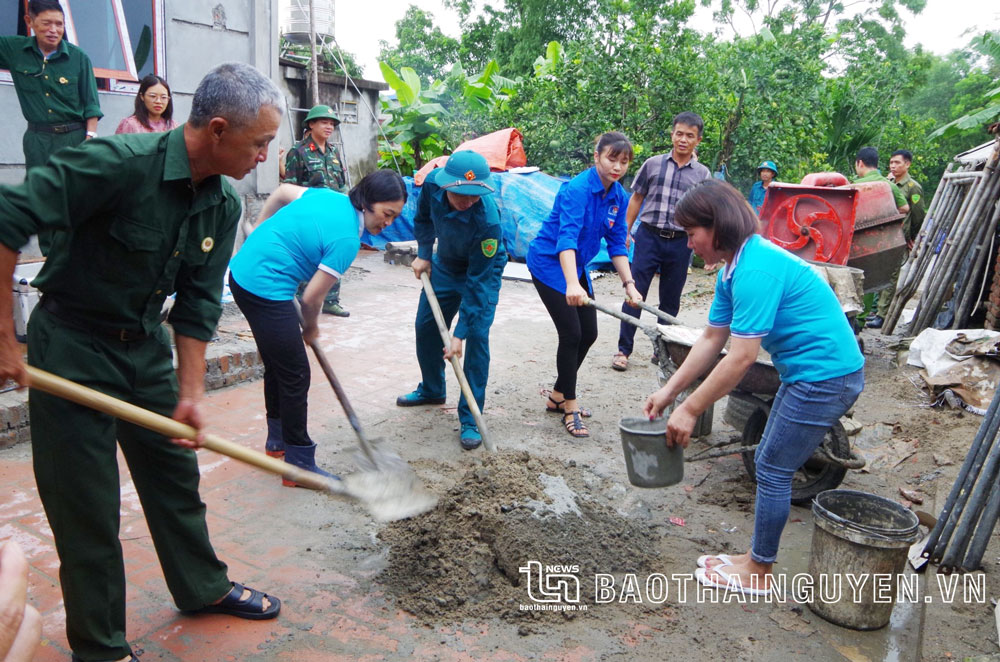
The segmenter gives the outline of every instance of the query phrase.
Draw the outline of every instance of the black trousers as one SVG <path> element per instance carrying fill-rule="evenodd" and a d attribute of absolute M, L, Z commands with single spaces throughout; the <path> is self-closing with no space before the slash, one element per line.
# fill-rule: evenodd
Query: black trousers
<path fill-rule="evenodd" d="M 546 285 L 533 276 L 532 281 L 540 297 L 556 327 L 558 338 L 556 359 L 557 375 L 554 390 L 561 392 L 566 399 L 576 399 L 576 386 L 578 370 L 598 336 L 597 317 L 596 309 L 589 306 L 573 307 L 567 303 L 565 294 Z M 580 281 L 582 288 L 589 290 L 585 274 Z"/>
<path fill-rule="evenodd" d="M 310 367 L 293 300 L 275 301 L 259 297 L 242 288 L 230 274 L 229 283 L 235 301 L 249 323 L 264 366 L 264 389 L 266 417 L 281 420 L 283 439 L 287 445 L 308 446 L 313 443 L 307 432 L 307 399 L 311 376 Z"/>

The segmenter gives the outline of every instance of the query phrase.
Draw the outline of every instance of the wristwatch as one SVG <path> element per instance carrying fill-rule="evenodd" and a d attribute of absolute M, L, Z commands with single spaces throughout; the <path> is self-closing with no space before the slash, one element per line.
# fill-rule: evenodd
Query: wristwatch
<path fill-rule="evenodd" d="M 629 279 L 622 283 L 623 288 L 628 288 L 626 287 L 630 284 L 634 284 L 635 283 L 634 279 Z"/>
<path fill-rule="evenodd" d="M 86 133 L 86 137 L 89 138 L 96 138 L 98 135 L 96 131 L 87 131 Z"/>

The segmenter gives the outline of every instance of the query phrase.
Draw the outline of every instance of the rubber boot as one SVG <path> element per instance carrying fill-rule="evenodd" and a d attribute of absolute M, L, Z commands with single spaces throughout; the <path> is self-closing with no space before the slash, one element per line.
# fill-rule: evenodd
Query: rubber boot
<path fill-rule="evenodd" d="M 265 447 L 266 455 L 278 458 L 285 456 L 285 444 L 283 440 L 281 420 L 276 418 L 266 418 L 268 432 Z"/>
<path fill-rule="evenodd" d="M 339 476 L 333 474 L 325 471 L 318 467 L 315 462 L 315 454 L 317 445 L 313 443 L 307 446 L 286 445 L 284 458 L 285 462 L 314 473 L 336 480 L 340 480 Z M 294 481 L 283 478 L 283 485 L 287 487 L 299 487 L 300 485 Z"/>

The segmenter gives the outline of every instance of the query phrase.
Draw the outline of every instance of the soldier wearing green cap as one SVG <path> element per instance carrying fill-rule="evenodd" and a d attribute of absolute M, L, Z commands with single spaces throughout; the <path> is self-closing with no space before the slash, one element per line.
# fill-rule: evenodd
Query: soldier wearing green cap
<path fill-rule="evenodd" d="M 484 407 L 490 357 L 488 338 L 498 300 L 502 273 L 508 258 L 503 244 L 498 207 L 492 198 L 497 186 L 486 159 L 476 152 L 464 150 L 451 155 L 443 168 L 434 171 L 421 187 L 413 229 L 418 243 L 418 256 L 411 265 L 416 277 L 428 272 L 448 327 L 457 313 L 459 318 L 454 330 L 451 347 L 445 347 L 425 294 L 421 292 L 416 319 L 416 348 L 422 379 L 414 391 L 396 399 L 398 407 L 445 403 L 445 360 L 454 356 L 461 357 L 466 340 L 464 371 L 480 409 Z M 482 438 L 464 395 L 459 400 L 458 414 L 461 425 L 460 444 L 469 451 L 479 446 Z M 438 245 L 434 254 L 435 238 Z"/>
<path fill-rule="evenodd" d="M 749 202 L 755 213 L 759 214 L 765 198 L 766 190 L 778 175 L 778 169 L 774 162 L 769 160 L 765 160 L 758 166 L 757 171 L 759 179 L 753 185 L 750 192 Z"/>
<path fill-rule="evenodd" d="M 311 108 L 303 123 L 306 133 L 302 140 L 295 144 L 287 154 L 283 182 L 311 188 L 327 188 L 343 193 L 348 192 L 345 170 L 341 157 L 336 147 L 328 141 L 341 121 L 329 105 L 318 104 Z M 321 312 L 347 318 L 351 314 L 340 305 L 340 294 L 341 280 L 338 279 L 328 293 Z M 300 297 L 304 283 L 299 292 Z"/>

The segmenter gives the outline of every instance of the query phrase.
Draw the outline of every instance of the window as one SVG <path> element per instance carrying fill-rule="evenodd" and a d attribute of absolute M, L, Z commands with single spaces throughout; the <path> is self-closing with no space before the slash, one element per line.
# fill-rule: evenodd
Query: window
<path fill-rule="evenodd" d="M 358 123 L 358 106 L 357 102 L 351 101 L 343 101 L 340 105 L 340 114 L 339 114 L 341 121 L 345 123 L 356 124 Z"/>
<path fill-rule="evenodd" d="M 66 40 L 82 48 L 91 59 L 100 88 L 132 93 L 137 92 L 139 80 L 152 73 L 164 76 L 163 0 L 60 0 L 66 16 Z M 0 35 L 26 34 L 24 19 L 27 4 L 26 0 L 0 0 Z M 11 78 L 7 72 L 0 72 L 0 80 L 9 82 Z"/>
<path fill-rule="evenodd" d="M 136 81 L 136 69 L 130 36 L 127 26 L 121 0 L 100 0 L 87 2 L 85 8 L 79 0 L 73 3 L 63 0 L 66 17 L 66 35 L 70 42 L 76 44 L 87 53 L 93 63 L 95 76 L 101 78 L 115 78 Z"/>

